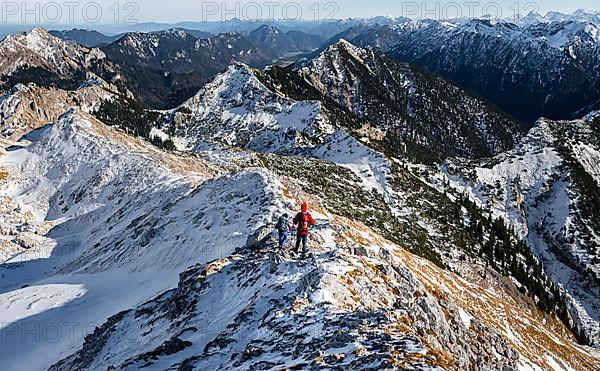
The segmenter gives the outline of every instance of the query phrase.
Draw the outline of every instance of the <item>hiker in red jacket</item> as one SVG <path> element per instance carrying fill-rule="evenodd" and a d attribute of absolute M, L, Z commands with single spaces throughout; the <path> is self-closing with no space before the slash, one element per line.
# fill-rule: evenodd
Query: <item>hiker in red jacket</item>
<path fill-rule="evenodd" d="M 305 256 L 308 250 L 307 244 L 308 242 L 309 228 L 315 224 L 315 221 L 311 215 L 308 211 L 308 207 L 307 203 L 303 203 L 301 207 L 301 212 L 297 214 L 293 220 L 293 224 L 297 226 L 297 234 L 296 245 L 294 251 L 297 254 L 301 243 L 303 244 L 303 251 L 302 255 Z"/>

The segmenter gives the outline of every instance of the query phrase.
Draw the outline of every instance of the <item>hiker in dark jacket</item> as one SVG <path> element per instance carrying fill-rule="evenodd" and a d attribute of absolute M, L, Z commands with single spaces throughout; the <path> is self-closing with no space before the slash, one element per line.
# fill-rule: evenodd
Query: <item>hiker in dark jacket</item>
<path fill-rule="evenodd" d="M 278 230 L 279 249 L 283 248 L 287 240 L 290 231 L 289 218 L 288 214 L 283 214 L 278 220 L 278 221 L 276 225 L 277 232 Z"/>
<path fill-rule="evenodd" d="M 308 211 L 308 205 L 304 202 L 301 207 L 301 212 L 297 214 L 293 220 L 293 224 L 297 226 L 297 237 L 294 252 L 297 253 L 299 249 L 301 242 L 303 246 L 303 256 L 307 253 L 308 249 L 308 242 L 309 228 L 315 225 L 315 221 L 311 215 Z"/>

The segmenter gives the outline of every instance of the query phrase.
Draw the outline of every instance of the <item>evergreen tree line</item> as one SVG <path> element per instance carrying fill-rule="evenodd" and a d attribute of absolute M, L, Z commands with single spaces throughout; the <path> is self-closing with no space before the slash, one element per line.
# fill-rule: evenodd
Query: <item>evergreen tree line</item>
<path fill-rule="evenodd" d="M 119 129 L 129 134 L 146 140 L 158 147 L 168 150 L 174 150 L 175 146 L 172 140 L 169 138 L 165 140 L 156 136 L 151 136 L 151 131 L 161 120 L 162 114 L 156 111 L 146 110 L 142 104 L 136 101 L 128 99 L 122 99 L 120 100 L 114 100 L 104 101 L 97 110 L 93 113 L 96 118 L 108 125 Z"/>
<path fill-rule="evenodd" d="M 505 223 L 501 218 L 493 218 L 491 213 L 486 213 L 466 196 L 462 196 L 457 200 L 454 217 L 464 221 L 462 208 L 466 209 L 469 220 L 466 226 L 463 221 L 464 231 L 477 238 L 477 242 L 481 247 L 481 256 L 489 267 L 505 276 L 511 276 L 521 284 L 520 291 L 530 295 L 535 301 L 539 309 L 549 313 L 556 314 L 565 325 L 572 329 L 573 327 L 565 297 L 561 293 L 560 287 L 550 280 L 544 272 L 542 265 L 532 252 L 529 246 L 521 239 L 517 235 L 516 231 Z"/>

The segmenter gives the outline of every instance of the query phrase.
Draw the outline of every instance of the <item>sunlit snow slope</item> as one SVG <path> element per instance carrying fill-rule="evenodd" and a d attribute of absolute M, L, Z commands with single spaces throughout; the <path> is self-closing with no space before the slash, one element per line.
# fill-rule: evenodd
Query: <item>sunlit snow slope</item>
<path fill-rule="evenodd" d="M 238 246 L 243 245 L 256 223 L 264 223 L 273 204 L 274 190 L 265 171 L 249 170 L 218 177 L 218 168 L 201 161 L 174 157 L 108 128 L 81 112 L 69 112 L 53 125 L 30 134 L 28 140 L 9 150 L 0 160 L 9 173 L 3 181 L 2 196 L 9 206 L 2 218 L 2 227 L 13 232 L 1 237 L 4 244 L 17 245 L 14 250 L 20 251 L 28 237 L 32 240 L 23 253 L 15 256 L 1 266 L 0 301 L 2 308 L 2 331 L 6 340 L 0 350 L 0 359 L 4 369 L 40 369 L 72 352 L 81 343 L 86 332 L 112 314 L 135 305 L 175 285 L 179 273 L 190 265 L 228 255 Z M 26 330 L 33 327 L 39 329 L 36 336 L 27 336 Z M 60 331 L 56 341 L 48 337 L 56 330 Z"/>

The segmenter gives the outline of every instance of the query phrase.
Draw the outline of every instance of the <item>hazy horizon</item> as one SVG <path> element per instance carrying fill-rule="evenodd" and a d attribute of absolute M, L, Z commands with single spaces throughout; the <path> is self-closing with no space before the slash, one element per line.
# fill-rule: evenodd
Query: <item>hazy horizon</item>
<path fill-rule="evenodd" d="M 544 14 L 550 11 L 572 13 L 578 10 L 596 11 L 600 8 L 595 0 L 580 0 L 568 2 L 553 0 L 534 2 L 517 2 L 513 0 L 484 1 L 476 2 L 466 0 L 462 2 L 448 0 L 400 1 L 384 0 L 376 2 L 361 0 L 352 0 L 340 2 L 306 0 L 277 2 L 269 1 L 243 2 L 239 1 L 191 2 L 180 0 L 172 0 L 166 4 L 162 1 L 154 0 L 139 2 L 106 0 L 60 3 L 52 1 L 37 1 L 27 0 L 20 2 L 3 2 L 0 7 L 0 25 L 4 27 L 19 27 L 41 25 L 60 27 L 77 26 L 90 28 L 111 26 L 125 26 L 140 23 L 157 23 L 216 22 L 237 18 L 243 20 L 295 20 L 312 21 L 355 18 L 366 18 L 378 16 L 443 19 L 466 17 L 476 18 L 488 15 L 504 18 L 527 15 L 532 11 Z"/>
<path fill-rule="evenodd" d="M 141 3 L 130 2 L 120 3 L 113 0 L 104 0 L 89 2 L 58 3 L 50 1 L 33 2 L 29 0 L 22 3 L 1 3 L 0 8 L 0 37 L 13 33 L 27 31 L 36 26 L 43 27 L 50 30 L 63 30 L 77 28 L 96 30 L 111 35 L 145 28 L 152 29 L 153 24 L 157 25 L 156 29 L 188 23 L 217 23 L 221 21 L 229 21 L 235 18 L 245 21 L 299 21 L 308 22 L 357 18 L 369 18 L 378 16 L 405 17 L 413 19 L 424 19 L 480 18 L 487 15 L 507 19 L 524 16 L 533 11 L 544 15 L 552 11 L 571 14 L 579 10 L 595 12 L 592 1 L 582 0 L 567 3 L 556 1 L 517 3 L 512 0 L 503 0 L 495 2 L 476 2 L 466 1 L 462 3 L 452 1 L 394 2 L 387 0 L 367 5 L 367 1 L 361 0 L 348 1 L 344 3 L 304 1 L 264 2 L 205 2 L 183 4 L 182 0 L 171 0 L 169 8 L 162 3 L 152 0 Z M 179 18 L 174 18 L 173 12 L 177 12 Z"/>

